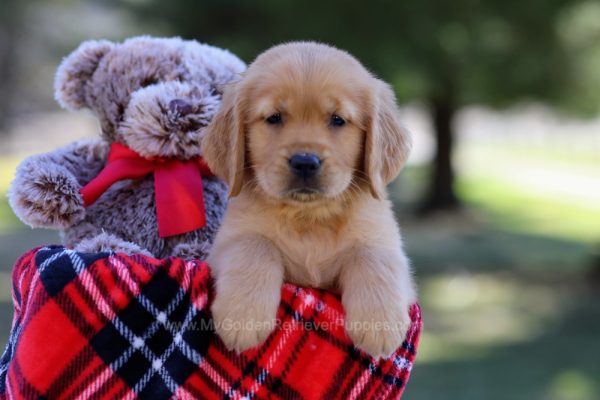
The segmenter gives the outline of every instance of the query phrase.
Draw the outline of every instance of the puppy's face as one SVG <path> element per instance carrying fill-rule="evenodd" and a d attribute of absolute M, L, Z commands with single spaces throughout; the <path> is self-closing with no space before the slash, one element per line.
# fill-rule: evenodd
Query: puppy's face
<path fill-rule="evenodd" d="M 293 43 L 275 47 L 258 57 L 240 81 L 226 87 L 221 109 L 208 129 L 203 145 L 204 154 L 213 171 L 230 182 L 232 195 L 237 194 L 245 183 L 250 182 L 271 197 L 293 203 L 306 203 L 335 198 L 347 193 L 355 193 L 369 187 L 374 197 L 380 197 L 384 187 L 399 171 L 408 153 L 408 137 L 397 121 L 395 99 L 389 87 L 375 78 L 357 61 L 346 53 L 328 46 L 312 43 Z M 370 185 L 360 185 L 361 181 Z"/>
<path fill-rule="evenodd" d="M 359 93 L 344 80 L 345 66 L 334 62 L 324 63 L 318 71 L 307 71 L 293 61 L 285 60 L 272 71 L 279 79 L 258 79 L 253 86 L 252 98 L 256 99 L 247 111 L 247 142 L 249 161 L 259 187 L 271 196 L 284 200 L 304 202 L 336 197 L 349 189 L 355 175 L 361 166 L 364 140 L 364 116 L 361 110 L 364 100 Z M 292 73 L 286 76 L 286 70 Z"/>

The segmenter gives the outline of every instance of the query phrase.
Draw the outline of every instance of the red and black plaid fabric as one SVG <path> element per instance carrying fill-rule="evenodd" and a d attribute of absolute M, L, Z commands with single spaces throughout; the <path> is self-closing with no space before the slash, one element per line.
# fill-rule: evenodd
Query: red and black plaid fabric
<path fill-rule="evenodd" d="M 212 329 L 208 307 L 211 300 L 211 282 L 207 265 L 199 261 L 185 261 L 175 258 L 160 260 L 140 255 L 132 256 L 110 253 L 88 254 L 78 253 L 56 245 L 30 251 L 18 261 L 13 272 L 13 296 L 15 311 L 12 331 L 6 351 L 0 360 L 0 398 L 143 398 L 260 399 L 399 398 L 408 380 L 417 348 L 421 324 L 419 305 L 411 307 L 412 324 L 405 342 L 388 360 L 375 360 L 354 348 L 344 331 L 342 307 L 338 296 L 327 291 L 303 288 L 287 284 L 282 289 L 282 301 L 277 314 L 281 324 L 261 347 L 239 354 L 227 350 Z"/>

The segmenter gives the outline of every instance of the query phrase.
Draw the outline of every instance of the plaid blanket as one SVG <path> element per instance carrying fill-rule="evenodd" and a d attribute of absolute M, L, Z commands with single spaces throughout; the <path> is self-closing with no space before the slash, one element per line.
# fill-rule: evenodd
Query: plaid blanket
<path fill-rule="evenodd" d="M 17 261 L 13 274 L 13 295 L 15 314 L 9 343 L 0 361 L 0 398 L 153 398 L 201 398 L 344 399 L 399 398 L 409 377 L 418 342 L 421 325 L 419 306 L 411 307 L 412 324 L 406 342 L 387 360 L 375 360 L 353 347 L 343 329 L 343 312 L 338 296 L 327 291 L 284 285 L 278 316 L 281 324 L 261 347 L 238 354 L 227 350 L 212 329 L 209 311 L 212 291 L 208 265 L 200 261 L 185 261 L 175 258 L 160 260 L 140 255 L 132 256 L 116 253 L 83 254 L 56 245 L 30 251 Z"/>

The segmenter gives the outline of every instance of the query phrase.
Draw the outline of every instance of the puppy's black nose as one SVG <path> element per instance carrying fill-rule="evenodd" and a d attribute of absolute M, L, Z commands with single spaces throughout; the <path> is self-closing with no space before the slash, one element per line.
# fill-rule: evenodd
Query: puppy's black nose
<path fill-rule="evenodd" d="M 298 154 L 294 154 L 289 160 L 289 166 L 292 173 L 303 178 L 307 178 L 311 177 L 317 173 L 321 165 L 321 161 L 319 157 L 315 154 L 309 153 L 302 153 Z"/>
<path fill-rule="evenodd" d="M 169 102 L 169 109 L 172 113 L 177 114 L 181 116 L 184 116 L 189 114 L 193 112 L 193 106 L 184 100 L 180 99 L 174 99 Z"/>

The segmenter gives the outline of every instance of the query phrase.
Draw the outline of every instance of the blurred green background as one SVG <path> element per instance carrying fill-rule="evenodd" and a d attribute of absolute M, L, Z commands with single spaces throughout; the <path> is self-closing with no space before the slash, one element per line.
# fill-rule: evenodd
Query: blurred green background
<path fill-rule="evenodd" d="M 320 40 L 348 50 L 395 87 L 405 123 L 415 136 L 415 147 L 407 168 L 390 188 L 418 282 L 425 323 L 419 354 L 405 399 L 600 399 L 600 39 L 600 2 L 552 0 L 457 0 L 353 1 L 131 0 L 127 1 L 3 0 L 0 4 L 0 302 L 0 346 L 6 341 L 11 322 L 10 270 L 18 255 L 31 247 L 60 240 L 55 232 L 29 229 L 15 218 L 4 197 L 18 163 L 27 155 L 47 151 L 82 137 L 97 135 L 99 128 L 91 114 L 62 112 L 53 100 L 53 75 L 59 61 L 82 41 L 93 37 L 119 40 L 136 34 L 179 35 L 228 48 L 248 62 L 271 45 L 290 40 Z"/>

